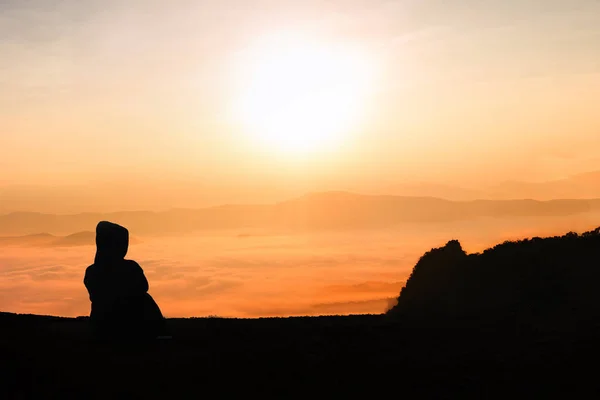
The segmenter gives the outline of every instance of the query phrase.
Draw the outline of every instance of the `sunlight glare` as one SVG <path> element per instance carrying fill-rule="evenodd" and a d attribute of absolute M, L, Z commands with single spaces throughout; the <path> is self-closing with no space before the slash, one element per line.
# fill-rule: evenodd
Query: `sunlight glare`
<path fill-rule="evenodd" d="M 235 112 L 243 127 L 251 136 L 273 151 L 291 153 L 303 153 L 321 151 L 341 146 L 349 132 L 356 127 L 363 115 L 368 92 L 370 88 L 373 71 L 366 55 L 356 49 L 347 46 L 328 44 L 297 35 L 279 35 L 268 38 L 250 49 L 247 54 L 247 62 L 242 63 L 243 77 L 240 81 L 241 87 Z"/>

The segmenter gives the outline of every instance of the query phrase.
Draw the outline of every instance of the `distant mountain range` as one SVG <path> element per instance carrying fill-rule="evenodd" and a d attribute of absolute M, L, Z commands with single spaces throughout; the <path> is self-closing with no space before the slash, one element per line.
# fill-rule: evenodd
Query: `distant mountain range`
<path fill-rule="evenodd" d="M 578 198 L 600 198 L 600 171 L 596 171 L 576 175 L 563 179 L 537 183 L 532 183 L 513 181 L 500 184 L 492 187 L 487 190 L 488 197 L 493 199 L 524 198 L 544 200 L 555 199 Z"/>
<path fill-rule="evenodd" d="M 567 178 L 542 182 L 531 182 L 509 181 L 499 183 L 480 189 L 474 189 L 442 184 L 428 183 L 415 183 L 395 185 L 385 188 L 385 192 L 396 195 L 411 196 L 427 196 L 459 201 L 466 201 L 479 199 L 496 200 L 521 199 L 549 200 L 556 199 L 587 199 L 600 198 L 600 170 L 571 176 Z"/>
<path fill-rule="evenodd" d="M 231 187 L 226 185 L 220 186 L 199 181 L 174 181 L 132 181 L 63 186 L 23 185 L 0 186 L 0 214 L 19 211 L 67 214 L 68 213 L 149 210 L 163 210 L 175 208 L 195 208 L 234 203 L 266 204 L 299 196 L 303 193 L 327 190 L 332 186 L 301 184 L 282 185 L 275 183 L 258 183 L 248 182 Z M 510 181 L 472 187 L 464 186 L 459 183 L 429 182 L 396 183 L 387 185 L 377 182 L 358 182 L 354 185 L 341 184 L 343 190 L 360 193 L 409 197 L 432 197 L 456 201 L 525 199 L 541 200 L 566 199 L 591 199 L 600 198 L 600 170 L 544 182 L 530 182 Z"/>
<path fill-rule="evenodd" d="M 43 247 L 65 247 L 86 246 L 95 244 L 95 233 L 91 231 L 84 231 L 65 236 L 56 236 L 48 233 L 34 234 L 19 236 L 0 237 L 0 246 L 20 246 Z M 135 238 L 130 238 L 130 242 L 134 244 L 140 241 Z"/>
<path fill-rule="evenodd" d="M 535 201 L 531 200 L 502 200 L 451 201 L 430 197 L 411 197 L 362 195 L 345 192 L 324 192 L 310 194 L 291 200 L 269 205 L 228 205 L 199 209 L 177 209 L 161 212 L 140 211 L 111 213 L 86 213 L 71 215 L 58 215 L 24 212 L 0 215 L 0 236 L 36 234 L 42 232 L 58 235 L 93 230 L 99 220 L 108 220 L 125 225 L 138 235 L 156 235 L 176 233 L 189 233 L 197 231 L 227 229 L 332 230 L 379 228 L 391 228 L 413 223 L 439 223 L 469 220 L 484 217 L 506 218 L 567 216 L 600 211 L 600 199 Z M 69 242 L 77 242 L 83 238 L 70 238 Z"/>

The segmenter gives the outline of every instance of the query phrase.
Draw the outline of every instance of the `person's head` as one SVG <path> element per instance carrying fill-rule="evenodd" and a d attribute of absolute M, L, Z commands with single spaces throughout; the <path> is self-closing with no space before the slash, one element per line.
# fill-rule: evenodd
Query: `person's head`
<path fill-rule="evenodd" d="M 128 251 L 129 241 L 129 233 L 127 229 L 119 225 L 105 221 L 101 221 L 96 228 L 96 244 L 97 250 L 95 260 L 94 262 L 111 261 L 124 259 Z"/>

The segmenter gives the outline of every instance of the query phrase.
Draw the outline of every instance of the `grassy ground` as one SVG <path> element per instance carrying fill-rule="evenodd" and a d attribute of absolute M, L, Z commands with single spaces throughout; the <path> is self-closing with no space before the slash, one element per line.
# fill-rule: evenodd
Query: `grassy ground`
<path fill-rule="evenodd" d="M 570 397 L 596 391 L 596 368 L 599 352 L 600 324 L 592 322 L 585 325 L 543 330 L 506 321 L 467 321 L 432 324 L 388 320 L 382 316 L 364 316 L 272 319 L 169 319 L 174 340 L 121 348 L 97 344 L 90 340 L 86 318 L 76 319 L 0 314 L 0 345 L 1 375 L 0 398 L 103 398 L 235 398 L 253 396 L 272 398 L 403 398 L 458 398 L 555 397 L 560 394 Z"/>

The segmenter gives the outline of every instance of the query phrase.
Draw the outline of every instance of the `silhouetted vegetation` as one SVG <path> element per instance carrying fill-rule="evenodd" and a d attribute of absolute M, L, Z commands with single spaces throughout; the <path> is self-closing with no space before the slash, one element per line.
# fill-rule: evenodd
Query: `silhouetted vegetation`
<path fill-rule="evenodd" d="M 563 236 L 544 238 L 537 237 L 513 242 L 508 241 L 476 254 L 466 254 L 457 240 L 450 241 L 444 247 L 431 250 L 421 257 L 400 294 L 397 305 L 388 312 L 389 316 L 426 319 L 449 318 L 453 319 L 514 318 L 529 323 L 559 325 L 574 319 L 580 320 L 600 317 L 600 228 L 583 234 L 569 233 Z"/>

